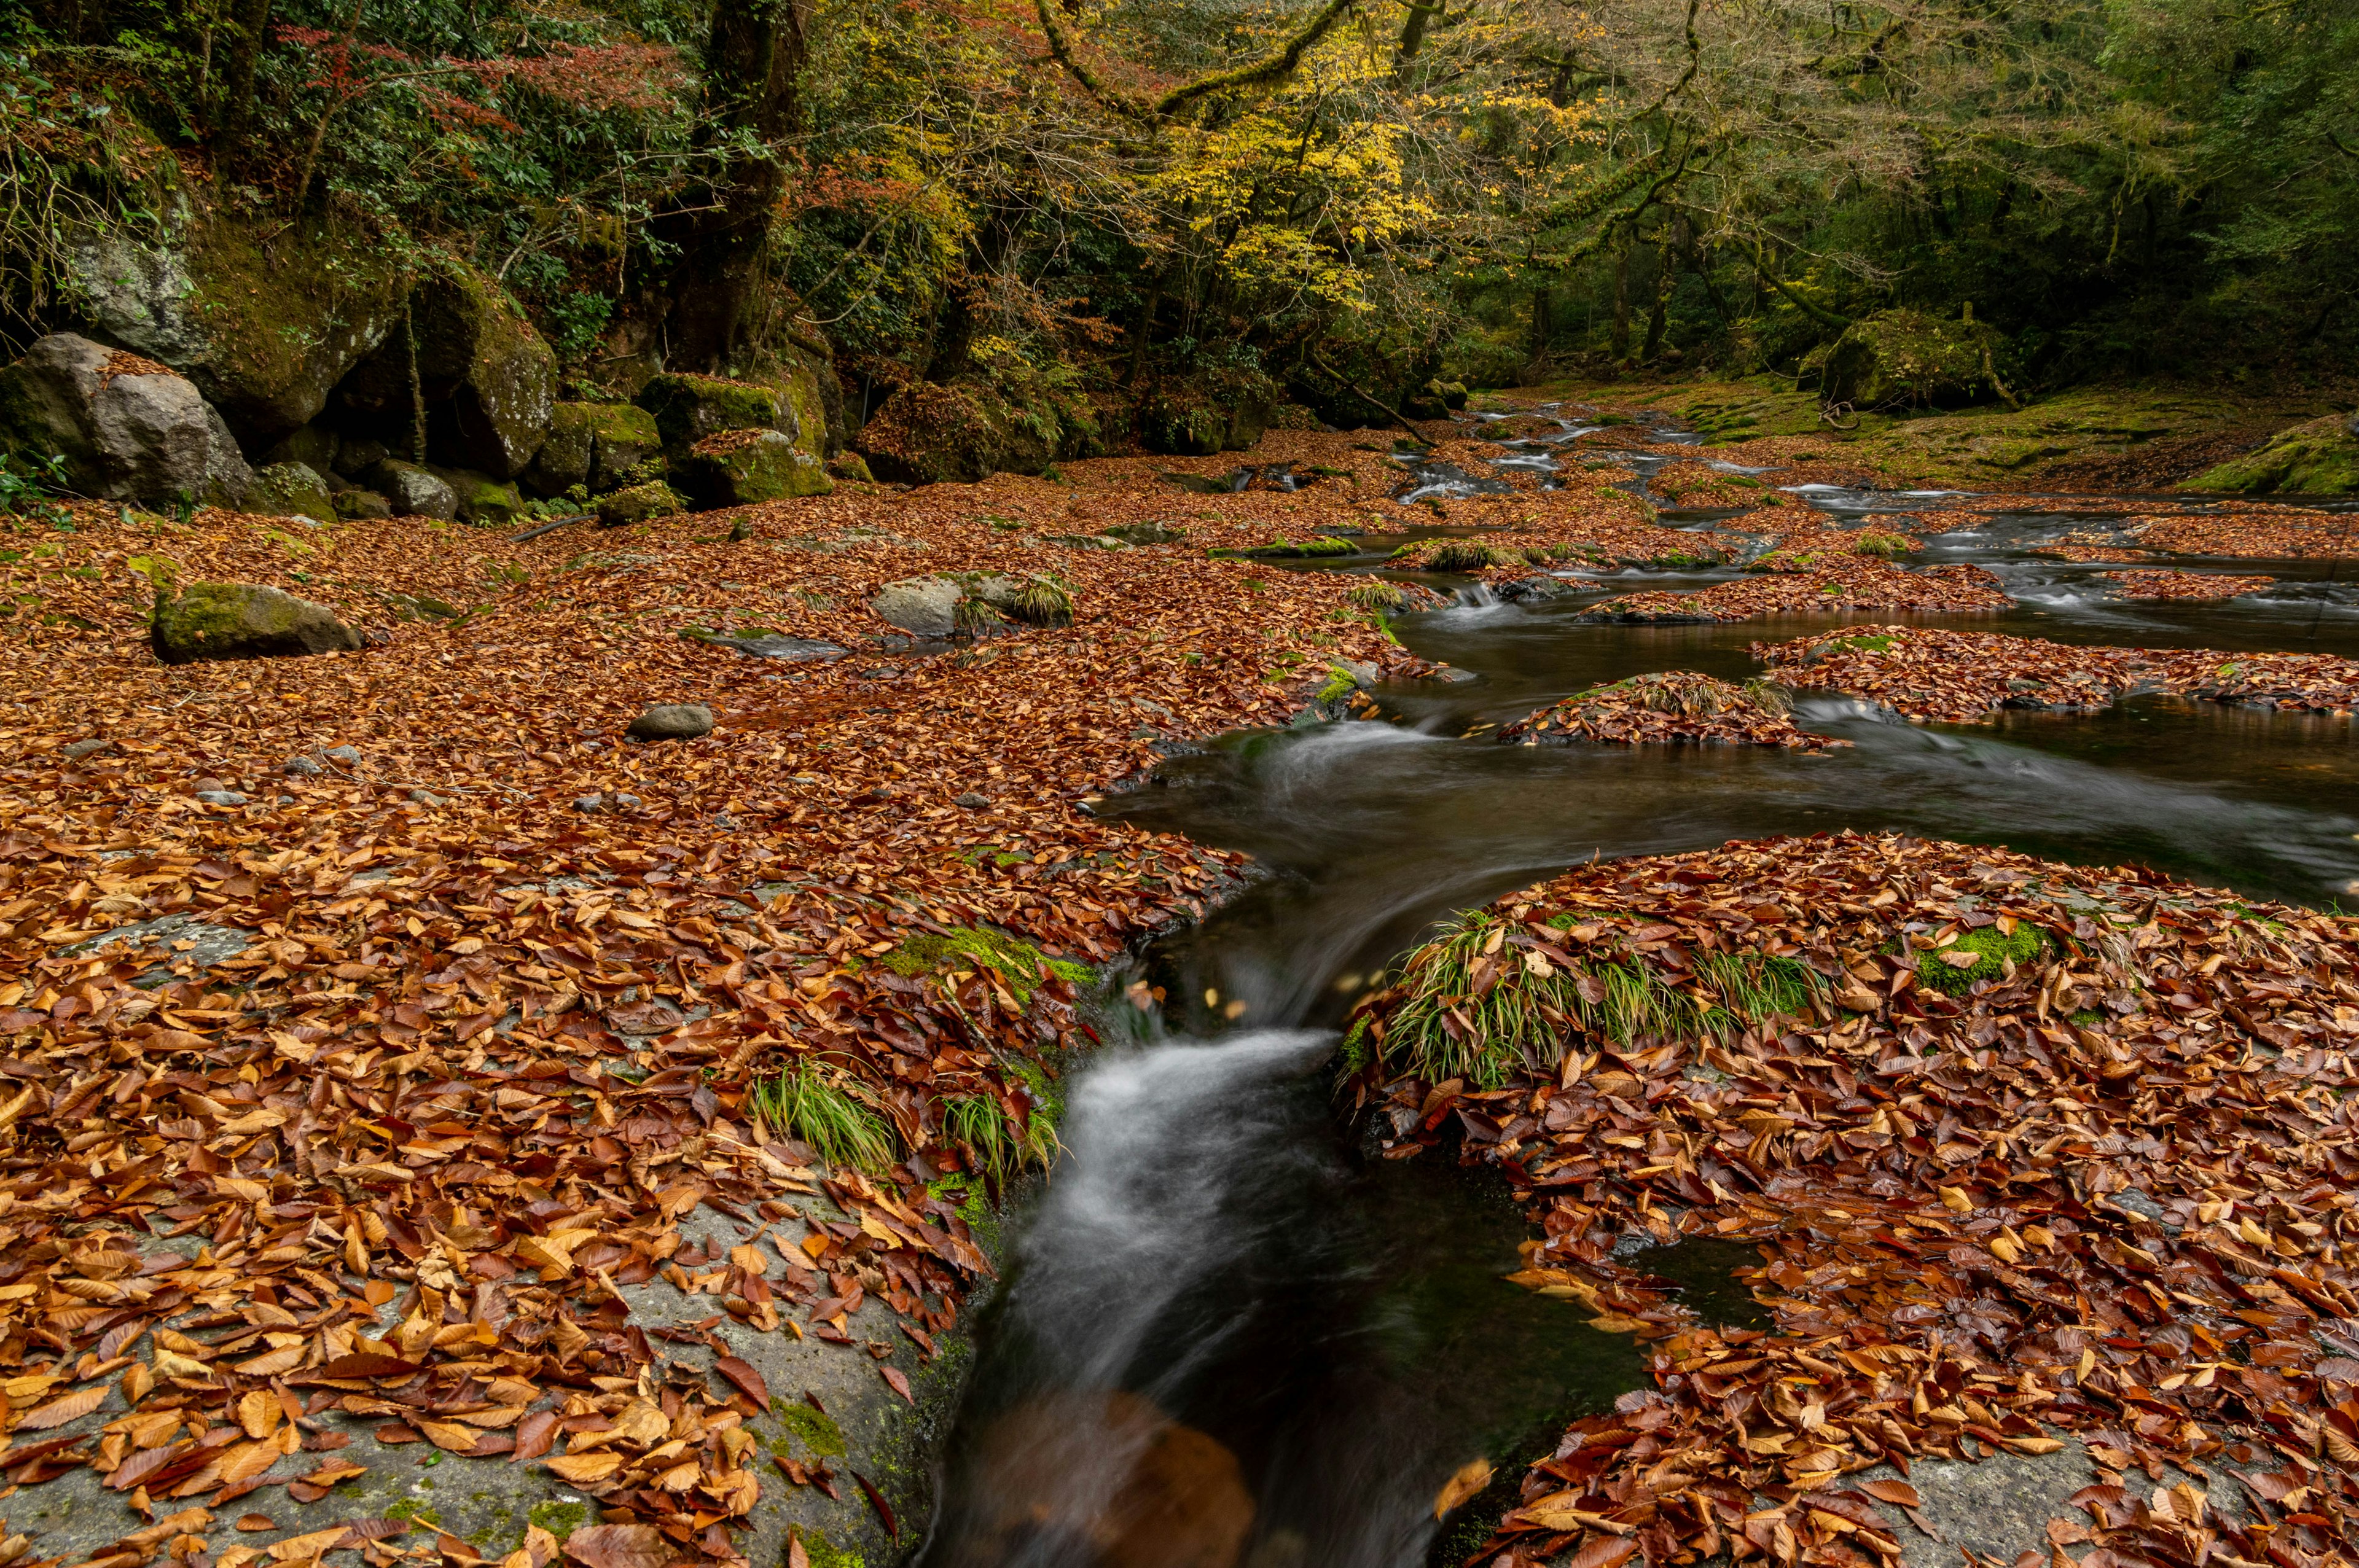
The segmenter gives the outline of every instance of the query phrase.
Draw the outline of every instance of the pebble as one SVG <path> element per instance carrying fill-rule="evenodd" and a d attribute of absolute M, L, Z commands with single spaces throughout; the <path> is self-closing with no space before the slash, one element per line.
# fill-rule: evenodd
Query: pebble
<path fill-rule="evenodd" d="M 223 789 L 195 791 L 194 798 L 205 804 L 223 806 L 235 806 L 246 805 L 248 798 L 244 793 Z"/>
<path fill-rule="evenodd" d="M 281 764 L 280 773 L 293 776 L 316 776 L 324 772 L 323 764 L 316 759 L 307 755 L 298 755 L 288 759 Z"/>
<path fill-rule="evenodd" d="M 341 745 L 327 751 L 323 755 L 329 761 L 347 766 L 358 766 L 363 761 L 360 752 L 349 745 Z"/>
<path fill-rule="evenodd" d="M 954 804 L 969 809 L 981 809 L 988 806 L 990 803 L 988 797 L 977 792 L 967 792 L 956 797 Z"/>
<path fill-rule="evenodd" d="M 61 749 L 64 756 L 77 762 L 111 747 L 113 742 L 103 738 L 91 738 L 71 743 Z"/>

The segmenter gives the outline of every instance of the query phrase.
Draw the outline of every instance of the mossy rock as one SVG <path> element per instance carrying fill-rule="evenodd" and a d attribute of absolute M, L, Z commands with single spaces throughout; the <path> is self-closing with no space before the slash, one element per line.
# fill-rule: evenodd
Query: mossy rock
<path fill-rule="evenodd" d="M 645 409 L 627 404 L 568 402 L 553 405 L 548 435 L 523 479 L 527 487 L 545 496 L 560 495 L 579 485 L 591 493 L 602 493 L 645 479 L 639 470 L 660 453 L 663 442 L 655 417 Z"/>
<path fill-rule="evenodd" d="M 336 220 L 249 220 L 218 212 L 189 214 L 165 242 L 150 246 L 117 234 L 94 238 L 80 249 L 76 270 L 87 308 L 108 338 L 187 374 L 251 449 L 266 447 L 311 421 L 327 406 L 330 393 L 353 367 L 379 347 L 401 319 L 410 276 L 381 237 Z"/>
<path fill-rule="evenodd" d="M 451 488 L 454 502 L 453 516 L 461 523 L 481 527 L 505 527 L 516 523 L 525 510 L 525 502 L 516 485 L 475 470 L 432 468 L 430 471 Z"/>
<path fill-rule="evenodd" d="M 675 468 L 680 485 L 702 508 L 712 509 L 753 504 L 792 497 L 827 494 L 834 488 L 820 460 L 805 451 L 782 432 L 775 430 L 725 431 L 697 442 Z"/>
<path fill-rule="evenodd" d="M 905 979 L 944 970 L 988 968 L 998 975 L 1021 1010 L 1027 1008 L 1043 979 L 1043 971 L 1077 988 L 1090 985 L 1095 975 L 1089 967 L 1071 960 L 1046 958 L 1038 948 L 1018 937 L 986 927 L 959 928 L 911 936 L 882 957 L 883 964 Z"/>
<path fill-rule="evenodd" d="M 298 461 L 281 461 L 255 470 L 249 488 L 246 510 L 264 515 L 304 517 L 325 524 L 335 522 L 339 516 L 326 481 L 310 465 Z"/>
<path fill-rule="evenodd" d="M 293 656 L 359 649 L 361 641 L 328 607 L 260 584 L 198 583 L 171 598 L 159 594 L 151 615 L 151 647 L 161 663 L 175 665 L 208 660 Z"/>
<path fill-rule="evenodd" d="M 669 373 L 653 377 L 640 391 L 635 402 L 652 416 L 664 449 L 682 456 L 699 441 L 725 431 L 757 429 L 785 431 L 787 421 L 794 417 L 791 406 L 777 388 L 756 383 L 702 374 Z"/>
<path fill-rule="evenodd" d="M 1258 371 L 1201 372 L 1161 383 L 1145 401 L 1140 412 L 1141 437 L 1148 451 L 1167 455 L 1211 455 L 1225 450 L 1245 450 L 1254 446 L 1275 420 L 1280 398 L 1277 384 Z"/>
<path fill-rule="evenodd" d="M 358 420 L 379 432 L 409 430 L 416 399 L 427 405 L 429 452 L 449 466 L 483 470 L 503 480 L 520 474 L 531 463 L 551 425 L 555 385 L 555 355 L 495 279 L 446 256 L 433 261 L 408 300 L 406 319 L 378 349 L 335 388 L 335 400 L 343 420 Z"/>
<path fill-rule="evenodd" d="M 619 527 L 680 514 L 688 510 L 684 502 L 667 483 L 654 481 L 614 492 L 600 500 L 597 514 L 601 527 Z"/>
<path fill-rule="evenodd" d="M 1821 396 L 1862 409 L 1957 406 L 1993 397 L 2012 367 L 2012 351 L 2005 336 L 1986 322 L 1935 318 L 1917 310 L 1894 308 L 1854 321 L 1825 352 L 1818 366 Z"/>
<path fill-rule="evenodd" d="M 2183 490 L 2210 492 L 2339 495 L 2359 493 L 2359 436 L 2354 433 L 2352 418 L 2332 415 L 2286 429 L 2256 451 L 2209 470 L 2180 486 Z"/>

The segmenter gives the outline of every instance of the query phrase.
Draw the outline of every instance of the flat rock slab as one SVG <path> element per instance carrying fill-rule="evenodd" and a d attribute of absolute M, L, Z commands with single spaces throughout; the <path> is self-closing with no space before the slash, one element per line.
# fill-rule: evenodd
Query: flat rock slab
<path fill-rule="evenodd" d="M 70 957 L 92 955 L 120 946 L 157 949 L 163 961 L 135 979 L 132 983 L 149 989 L 169 981 L 172 969 L 184 959 L 197 969 L 209 968 L 245 951 L 256 934 L 239 928 L 208 924 L 188 914 L 175 914 L 120 927 L 74 944 L 61 951 Z M 184 941 L 190 945 L 183 950 L 176 945 Z"/>
<path fill-rule="evenodd" d="M 779 659 L 793 662 L 833 659 L 843 656 L 850 651 L 832 643 L 774 633 L 748 635 L 699 635 L 696 640 L 752 657 Z"/>
<path fill-rule="evenodd" d="M 972 1351 L 962 1326 L 940 1337 L 941 1354 L 924 1367 L 890 1309 L 872 1298 L 846 1320 L 849 1346 L 797 1337 L 788 1327 L 765 1334 L 721 1314 L 713 1297 L 684 1294 L 661 1279 L 621 1289 L 634 1325 L 650 1331 L 721 1317 L 710 1332 L 758 1371 L 772 1396 L 771 1412 L 747 1423 L 758 1441 L 761 1498 L 734 1543 L 755 1565 L 783 1563 L 790 1527 L 819 1545 L 812 1559 L 879 1568 L 908 1555 L 930 1521 L 932 1462 L 956 1403 Z M 421 1442 L 383 1445 L 373 1435 L 390 1417 L 353 1417 L 332 1411 L 311 1419 L 349 1443 L 328 1452 L 301 1452 L 277 1461 L 262 1487 L 223 1505 L 203 1534 L 214 1556 L 233 1543 L 260 1548 L 348 1522 L 391 1518 L 457 1536 L 494 1561 L 520 1546 L 529 1524 L 560 1536 L 598 1519 L 598 1504 L 536 1463 L 457 1456 Z M 82 1563 L 149 1523 L 86 1466 L 15 1495 L 8 1523 L 31 1536 L 33 1556 Z M 679 1222 L 683 1241 L 724 1247 L 749 1238 L 756 1229 L 701 1207 Z M 366 1467 L 312 1504 L 299 1504 L 280 1487 L 336 1459 Z M 829 1465 L 840 1498 L 792 1484 L 773 1460 L 787 1457 Z M 710 1375 L 718 1354 L 702 1341 L 657 1339 L 661 1358 Z M 117 1390 L 96 1411 L 60 1430 L 89 1433 L 125 1413 Z M 875 1487 L 896 1515 L 897 1536 L 889 1535 L 852 1475 L 856 1471 Z M 850 1218 L 821 1196 L 797 1200 L 805 1215 L 832 1220 Z M 915 1403 L 904 1400 L 882 1379 L 880 1366 L 897 1367 L 909 1380 Z M 276 1529 L 241 1533 L 234 1523 L 248 1512 L 267 1516 Z M 158 1501 L 158 1515 L 205 1504 L 202 1496 Z M 360 1568 L 358 1552 L 336 1551 L 322 1568 Z M 393 1303 L 379 1312 L 380 1332 L 397 1326 Z M 168 1244 L 192 1257 L 202 1237 Z M 807 1390 L 827 1408 L 824 1417 L 802 1397 Z M 892 1352 L 884 1362 L 870 1353 L 871 1343 Z"/>

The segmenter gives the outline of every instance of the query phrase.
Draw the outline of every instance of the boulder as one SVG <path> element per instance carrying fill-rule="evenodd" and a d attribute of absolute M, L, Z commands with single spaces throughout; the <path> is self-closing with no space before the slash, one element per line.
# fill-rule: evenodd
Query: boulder
<path fill-rule="evenodd" d="M 944 384 L 916 382 L 895 390 L 859 434 L 866 467 L 879 479 L 900 483 L 973 482 L 998 471 L 1038 474 L 1055 459 L 1093 455 L 1103 449 L 1094 411 L 1085 399 L 1043 394 L 1039 400 L 1018 408 L 995 387 L 963 380 Z"/>
<path fill-rule="evenodd" d="M 631 723 L 626 731 L 628 738 L 647 742 L 694 739 L 711 733 L 714 727 L 714 717 L 710 708 L 701 704 L 659 704 L 648 707 Z"/>
<path fill-rule="evenodd" d="M 39 339 L 18 361 L 0 371 L 0 449 L 64 457 L 69 482 L 78 491 L 98 497 L 159 502 L 179 500 L 234 505 L 244 499 L 251 476 L 227 427 L 190 380 L 152 361 L 70 333 Z"/>
<path fill-rule="evenodd" d="M 655 376 L 641 390 L 635 401 L 653 416 L 664 449 L 680 455 L 705 438 L 726 431 L 769 429 L 787 435 L 791 441 L 800 431 L 793 406 L 777 388 L 758 383 L 693 373 L 669 373 Z"/>
<path fill-rule="evenodd" d="M 694 444 L 675 469 L 682 487 L 705 510 L 745 505 L 790 497 L 830 493 L 834 486 L 819 459 L 801 449 L 782 432 L 772 430 L 731 430 L 704 438 Z"/>
<path fill-rule="evenodd" d="M 2215 467 L 2180 484 L 2182 490 L 2209 492 L 2344 495 L 2359 493 L 2359 435 L 2343 416 L 2329 416 L 2284 430 L 2258 449 Z"/>
<path fill-rule="evenodd" d="M 458 498 L 451 486 L 427 468 L 393 458 L 381 459 L 353 477 L 385 497 L 394 516 L 424 516 L 449 521 L 457 514 Z"/>
<path fill-rule="evenodd" d="M 429 452 L 448 467 L 480 470 L 505 481 L 529 466 L 549 427 L 554 405 L 556 356 L 496 282 L 463 264 L 444 258 L 420 279 L 410 299 L 408 320 L 334 389 L 341 419 L 379 431 L 408 429 L 419 399 L 427 406 Z"/>
<path fill-rule="evenodd" d="M 75 247 L 74 275 L 86 313 L 101 335 L 186 374 L 251 449 L 265 449 L 321 414 L 332 388 L 399 323 L 409 280 L 393 248 L 342 223 L 321 221 L 249 220 L 214 213 L 183 218 L 161 242 L 146 243 L 121 232 L 86 234 Z"/>
<path fill-rule="evenodd" d="M 514 523 L 526 506 L 517 486 L 476 470 L 429 467 L 429 471 L 450 488 L 453 497 L 453 516 L 461 523 L 481 527 L 505 527 Z"/>
<path fill-rule="evenodd" d="M 151 617 L 151 644 L 158 659 L 169 665 L 204 660 L 289 656 L 359 649 L 360 639 L 330 608 L 263 585 L 200 582 L 171 599 L 159 594 Z"/>
<path fill-rule="evenodd" d="M 301 461 L 277 461 L 255 470 L 245 510 L 266 515 L 303 517 L 323 524 L 334 523 L 339 516 L 328 482 L 310 466 Z"/>
<path fill-rule="evenodd" d="M 332 501 L 337 517 L 347 520 L 371 520 L 389 518 L 395 514 L 386 497 L 373 490 L 352 488 L 332 492 Z"/>
<path fill-rule="evenodd" d="M 1963 405 L 2001 394 L 2013 362 L 2007 340 L 1987 322 L 1934 318 L 1916 310 L 1894 308 L 1854 321 L 1837 341 L 1804 362 L 1805 377 L 1815 367 L 1821 396 L 1830 403 L 1847 403 L 1857 410 Z"/>
<path fill-rule="evenodd" d="M 826 471 L 831 478 L 848 482 L 874 483 L 875 477 L 865 461 L 858 452 L 845 451 L 832 459 L 826 463 Z"/>
<path fill-rule="evenodd" d="M 1161 383 L 1146 397 L 1140 411 L 1141 436 L 1147 451 L 1167 455 L 1212 455 L 1223 450 L 1245 450 L 1256 445 L 1275 419 L 1280 392 L 1275 383 L 1256 370 L 1201 371 Z"/>
<path fill-rule="evenodd" d="M 596 510 L 600 526 L 608 528 L 627 526 L 657 518 L 679 514 L 687 509 L 679 495 L 659 481 L 613 492 L 601 500 Z"/>
<path fill-rule="evenodd" d="M 529 487 L 542 495 L 559 495 L 579 484 L 595 494 L 617 488 L 640 476 L 633 471 L 660 451 L 662 444 L 654 416 L 636 406 L 570 402 L 554 405 L 548 438 L 523 479 Z"/>
<path fill-rule="evenodd" d="M 964 586 L 953 579 L 924 576 L 886 584 L 870 601 L 870 610 L 887 623 L 914 635 L 933 638 L 948 637 L 959 629 L 958 606 L 966 594 Z"/>

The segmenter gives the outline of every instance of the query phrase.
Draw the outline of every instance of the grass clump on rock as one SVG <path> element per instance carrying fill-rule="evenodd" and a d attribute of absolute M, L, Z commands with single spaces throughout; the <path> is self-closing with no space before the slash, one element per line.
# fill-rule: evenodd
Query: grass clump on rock
<path fill-rule="evenodd" d="M 1754 953 L 1707 955 L 1687 974 L 1671 973 L 1651 959 L 1614 948 L 1574 958 L 1554 929 L 1537 932 L 1487 911 L 1469 911 L 1410 957 L 1397 982 L 1384 1044 L 1386 1054 L 1401 1067 L 1432 1082 L 1455 1078 L 1482 1088 L 1495 1088 L 1527 1067 L 1552 1069 L 1560 1062 L 1571 1033 L 1578 1028 L 1620 1044 L 1645 1035 L 1720 1038 L 1774 1017 L 1805 1015 L 1827 982 L 1799 961 Z"/>
<path fill-rule="evenodd" d="M 982 927 L 962 927 L 912 936 L 878 960 L 897 974 L 908 979 L 946 969 L 989 969 L 998 976 L 1020 1008 L 1028 1008 L 1032 996 L 1046 977 L 1059 979 L 1078 989 L 1090 983 L 1094 974 L 1087 966 L 1071 960 L 1047 957 L 1036 947 L 1016 936 Z"/>
<path fill-rule="evenodd" d="M 893 1165 L 897 1145 L 891 1126 L 868 1100 L 865 1091 L 846 1081 L 839 1083 L 814 1062 L 800 1060 L 772 1076 L 756 1080 L 749 1101 L 757 1119 L 776 1132 L 806 1144 L 822 1162 L 877 1173 Z"/>
<path fill-rule="evenodd" d="M 1976 981 L 2010 978 L 2015 971 L 2043 958 L 2054 944 L 2039 926 L 2010 920 L 1962 930 L 1951 942 L 1936 939 L 1937 946 L 1917 951 L 1919 983 L 1952 996 L 1966 994 Z M 1972 962 L 1956 961 L 1971 955 Z"/>

